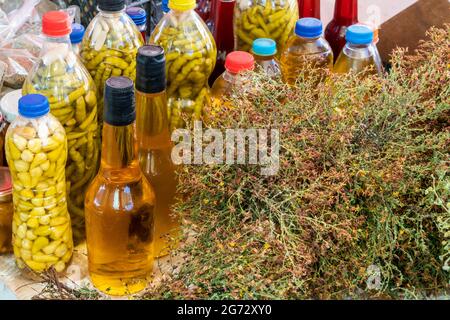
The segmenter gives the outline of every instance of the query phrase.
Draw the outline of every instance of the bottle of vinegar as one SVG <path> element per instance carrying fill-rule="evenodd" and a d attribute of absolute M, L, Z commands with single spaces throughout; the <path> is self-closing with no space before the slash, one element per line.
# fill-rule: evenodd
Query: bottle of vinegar
<path fill-rule="evenodd" d="M 152 271 L 154 257 L 153 250 L 155 195 L 153 189 L 142 172 L 139 165 L 136 139 L 135 122 L 134 83 L 127 77 L 113 77 L 107 80 L 105 87 L 105 98 L 102 152 L 100 171 L 92 182 L 87 192 L 85 201 L 86 221 L 86 229 L 89 271 L 92 282 L 100 290 L 111 295 L 119 295 L 132 294 L 145 288 Z"/>
<path fill-rule="evenodd" d="M 177 185 L 174 165 L 171 159 L 171 153 L 173 145 L 169 129 L 169 122 L 167 114 L 167 104 L 164 49 L 155 45 L 146 45 L 139 49 L 137 58 L 136 93 L 136 124 L 138 144 L 139 161 L 144 174 L 154 189 L 156 197 L 155 218 L 155 240 L 154 251 L 156 256 L 165 256 L 176 245 L 179 228 L 178 220 L 172 215 L 171 207 L 175 202 L 176 189 Z"/>

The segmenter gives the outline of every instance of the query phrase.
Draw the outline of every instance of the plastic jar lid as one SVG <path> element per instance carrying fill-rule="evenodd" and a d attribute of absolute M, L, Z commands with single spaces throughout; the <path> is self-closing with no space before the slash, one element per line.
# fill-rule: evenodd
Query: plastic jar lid
<path fill-rule="evenodd" d="M 22 91 L 23 90 L 19 89 L 7 93 L 0 101 L 0 110 L 5 117 L 8 123 L 12 123 L 19 113 L 18 110 L 18 102 L 19 100 L 22 96 Z"/>
<path fill-rule="evenodd" d="M 9 169 L 6 167 L 0 167 L 0 203 L 8 202 L 11 201 L 12 189 L 12 184 L 11 175 Z"/>
<path fill-rule="evenodd" d="M 162 11 L 165 13 L 169 12 L 170 10 L 168 6 L 168 0 L 162 0 Z"/>
<path fill-rule="evenodd" d="M 230 53 L 226 56 L 225 67 L 227 70 L 233 73 L 238 73 L 247 70 L 253 70 L 254 68 L 254 62 L 255 64 L 254 58 L 250 53 L 241 51 L 235 51 Z"/>
<path fill-rule="evenodd" d="M 42 31 L 44 35 L 57 37 L 69 35 L 71 31 L 72 26 L 70 18 L 67 12 L 61 11 L 51 11 L 43 15 L 42 21 Z"/>
<path fill-rule="evenodd" d="M 182 11 L 190 10 L 195 8 L 196 4 L 196 0 L 169 0 L 168 6 L 170 9 Z"/>
<path fill-rule="evenodd" d="M 137 26 L 140 26 L 145 24 L 147 20 L 147 15 L 145 10 L 139 7 L 131 7 L 126 9 L 126 12 Z"/>
<path fill-rule="evenodd" d="M 323 26 L 322 22 L 318 19 L 314 18 L 302 18 L 297 21 L 295 28 L 295 34 L 301 37 L 306 38 L 316 38 L 322 35 L 323 31 Z"/>
<path fill-rule="evenodd" d="M 49 108 L 49 104 L 48 100 L 45 96 L 38 94 L 29 94 L 20 98 L 18 106 L 19 114 L 24 117 L 29 118 L 35 118 L 43 116 L 49 113 L 50 109 Z"/>
<path fill-rule="evenodd" d="M 372 43 L 374 38 L 374 33 L 368 26 L 360 25 L 352 25 L 347 29 L 346 34 L 346 39 L 348 43 L 359 45 L 357 44 L 363 45 L 367 45 Z"/>
<path fill-rule="evenodd" d="M 276 54 L 277 52 L 277 48 L 276 43 L 274 40 L 267 38 L 260 38 L 253 41 L 252 50 L 252 51 L 255 55 L 264 56 L 271 56 Z"/>
<path fill-rule="evenodd" d="M 70 39 L 72 44 L 77 44 L 81 42 L 83 38 L 85 31 L 85 29 L 83 25 L 77 23 L 73 23 L 72 26 L 72 31 L 70 35 Z"/>

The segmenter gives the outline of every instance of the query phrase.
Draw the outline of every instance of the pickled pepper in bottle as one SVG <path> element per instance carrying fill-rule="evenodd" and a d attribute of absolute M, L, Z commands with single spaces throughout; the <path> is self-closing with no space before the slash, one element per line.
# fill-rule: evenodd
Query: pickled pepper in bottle
<path fill-rule="evenodd" d="M 154 251 L 157 257 L 166 255 L 176 246 L 179 235 L 179 221 L 173 214 L 171 208 L 175 203 L 176 190 L 177 186 L 176 168 L 171 158 L 171 154 L 173 146 L 171 139 L 167 114 L 167 105 L 164 51 L 162 47 L 154 45 L 148 45 L 140 48 L 138 52 L 137 61 L 136 95 L 136 126 L 139 160 L 142 171 L 154 189 L 156 197 L 155 210 L 155 228 Z"/>
<path fill-rule="evenodd" d="M 217 55 L 216 46 L 212 35 L 203 21 L 194 10 L 196 4 L 194 0 L 169 0 L 169 7 L 171 11 L 166 14 L 156 27 L 152 34 L 149 43 L 163 46 L 166 56 L 167 89 L 168 103 L 168 113 L 171 130 L 185 126 L 184 118 L 195 120 L 201 119 L 204 106 L 210 102 L 210 91 L 208 80 L 215 66 Z"/>
<path fill-rule="evenodd" d="M 138 28 L 129 16 L 125 13 L 125 0 L 97 0 L 99 12 L 90 23 L 86 30 L 84 38 L 82 43 L 81 56 L 84 63 L 94 80 L 99 92 L 99 97 L 103 100 L 103 91 L 106 80 L 111 77 L 116 76 L 123 76 L 128 77 L 134 81 L 135 77 L 136 59 L 137 49 L 145 43 L 141 33 Z M 103 112 L 99 109 L 99 118 L 101 119 Z"/>
<path fill-rule="evenodd" d="M 346 33 L 346 29 L 350 26 L 358 23 L 358 0 L 336 0 L 335 4 L 334 15 L 333 19 L 331 21 L 327 26 L 325 30 L 325 37 L 331 47 L 333 51 L 334 57 L 335 62 L 346 43 L 345 35 Z"/>
<path fill-rule="evenodd" d="M 352 72 L 363 76 L 369 74 L 375 74 L 382 75 L 382 66 L 377 55 L 376 45 L 373 43 L 374 33 L 369 27 L 362 25 L 353 25 L 348 28 L 346 32 L 346 37 L 347 43 L 344 47 L 334 67 L 334 71 L 337 73 L 345 73 Z"/>
<path fill-rule="evenodd" d="M 71 223 L 67 208 L 65 169 L 67 154 L 67 141 L 65 130 L 56 118 L 49 113 L 50 109 L 49 102 L 45 96 L 38 94 L 29 94 L 19 99 L 19 115 L 13 122 L 8 129 L 6 137 L 6 154 L 13 184 L 13 202 L 14 210 L 12 226 L 13 236 L 12 240 L 14 253 L 18 267 L 23 268 L 27 267 L 36 272 L 43 272 L 52 267 L 58 272 L 62 272 L 66 268 L 72 257 L 73 245 Z"/>
<path fill-rule="evenodd" d="M 294 27 L 299 15 L 297 0 L 236 0 L 234 16 L 234 22 L 235 50 L 250 52 L 253 41 L 258 38 L 269 38 L 275 40 L 278 48 L 283 48 Z"/>
<path fill-rule="evenodd" d="M 54 11 L 44 14 L 42 25 L 42 31 L 45 37 L 39 61 L 29 75 L 25 82 L 22 90 L 24 95 L 31 93 L 37 93 L 45 95 L 49 101 L 51 114 L 56 117 L 63 126 L 67 134 L 68 144 L 68 155 L 66 171 L 68 199 L 68 206 L 72 219 L 74 235 L 77 241 L 84 239 L 84 197 L 86 188 L 97 172 L 98 168 L 100 150 L 97 93 L 96 87 L 92 78 L 78 57 L 73 51 L 70 39 L 71 28 L 72 24 L 67 13 L 62 11 Z"/>
<path fill-rule="evenodd" d="M 285 82 L 291 85 L 295 84 L 301 72 L 306 69 L 305 76 L 309 79 L 316 79 L 317 82 L 324 81 L 327 75 L 327 70 L 333 70 L 333 53 L 329 44 L 322 36 L 323 30 L 323 26 L 320 20 L 313 18 L 302 18 L 297 21 L 294 34 L 290 38 L 286 46 L 281 55 L 281 67 L 282 77 Z"/>
<path fill-rule="evenodd" d="M 86 231 L 89 273 L 94 286 L 103 292 L 112 295 L 122 295 L 135 293 L 145 288 L 152 273 L 154 256 L 153 249 L 155 209 L 155 195 L 153 189 L 140 169 L 136 141 L 134 83 L 127 77 L 112 77 L 106 81 L 101 167 L 98 174 L 94 179 L 88 189 L 85 200 L 86 220 Z"/>

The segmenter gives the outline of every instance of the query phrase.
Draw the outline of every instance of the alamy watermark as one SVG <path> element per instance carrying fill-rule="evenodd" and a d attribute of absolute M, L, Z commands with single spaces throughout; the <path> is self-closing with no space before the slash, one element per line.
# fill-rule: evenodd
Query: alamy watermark
<path fill-rule="evenodd" d="M 173 131 L 171 139 L 175 144 L 172 150 L 172 161 L 178 165 L 182 164 L 186 165 L 219 164 L 257 165 L 261 167 L 261 175 L 268 176 L 277 175 L 279 168 L 279 160 L 280 140 L 279 131 L 275 129 L 258 129 L 254 128 L 246 129 L 227 129 L 223 130 L 210 128 L 203 130 L 202 121 L 195 121 L 193 130 L 183 129 L 178 129 Z"/>

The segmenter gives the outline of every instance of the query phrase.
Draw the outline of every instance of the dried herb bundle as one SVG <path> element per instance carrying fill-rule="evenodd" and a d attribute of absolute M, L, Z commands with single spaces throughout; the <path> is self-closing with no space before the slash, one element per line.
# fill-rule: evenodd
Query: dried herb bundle
<path fill-rule="evenodd" d="M 238 165 L 185 166 L 181 176 L 180 190 L 185 197 L 177 209 L 197 234 L 196 241 L 180 249 L 190 257 L 179 272 L 160 288 L 146 294 L 151 298 L 297 298 L 394 297 L 411 298 L 444 293 L 449 290 L 450 206 L 449 200 L 450 84 L 449 68 L 450 24 L 443 29 L 431 29 L 428 39 L 414 55 L 409 56 L 405 50 L 399 49 L 392 56 L 392 70 L 385 78 L 369 77 L 362 80 L 354 76 L 331 75 L 330 81 L 316 88 L 315 81 L 300 75 L 298 84 L 292 88 L 258 74 L 252 75 L 253 91 L 236 93 L 231 102 L 233 109 L 213 110 L 216 121 L 209 125 L 213 128 L 276 128 L 280 130 L 281 145 L 280 172 L 274 177 L 262 177 L 256 165 Z"/>

